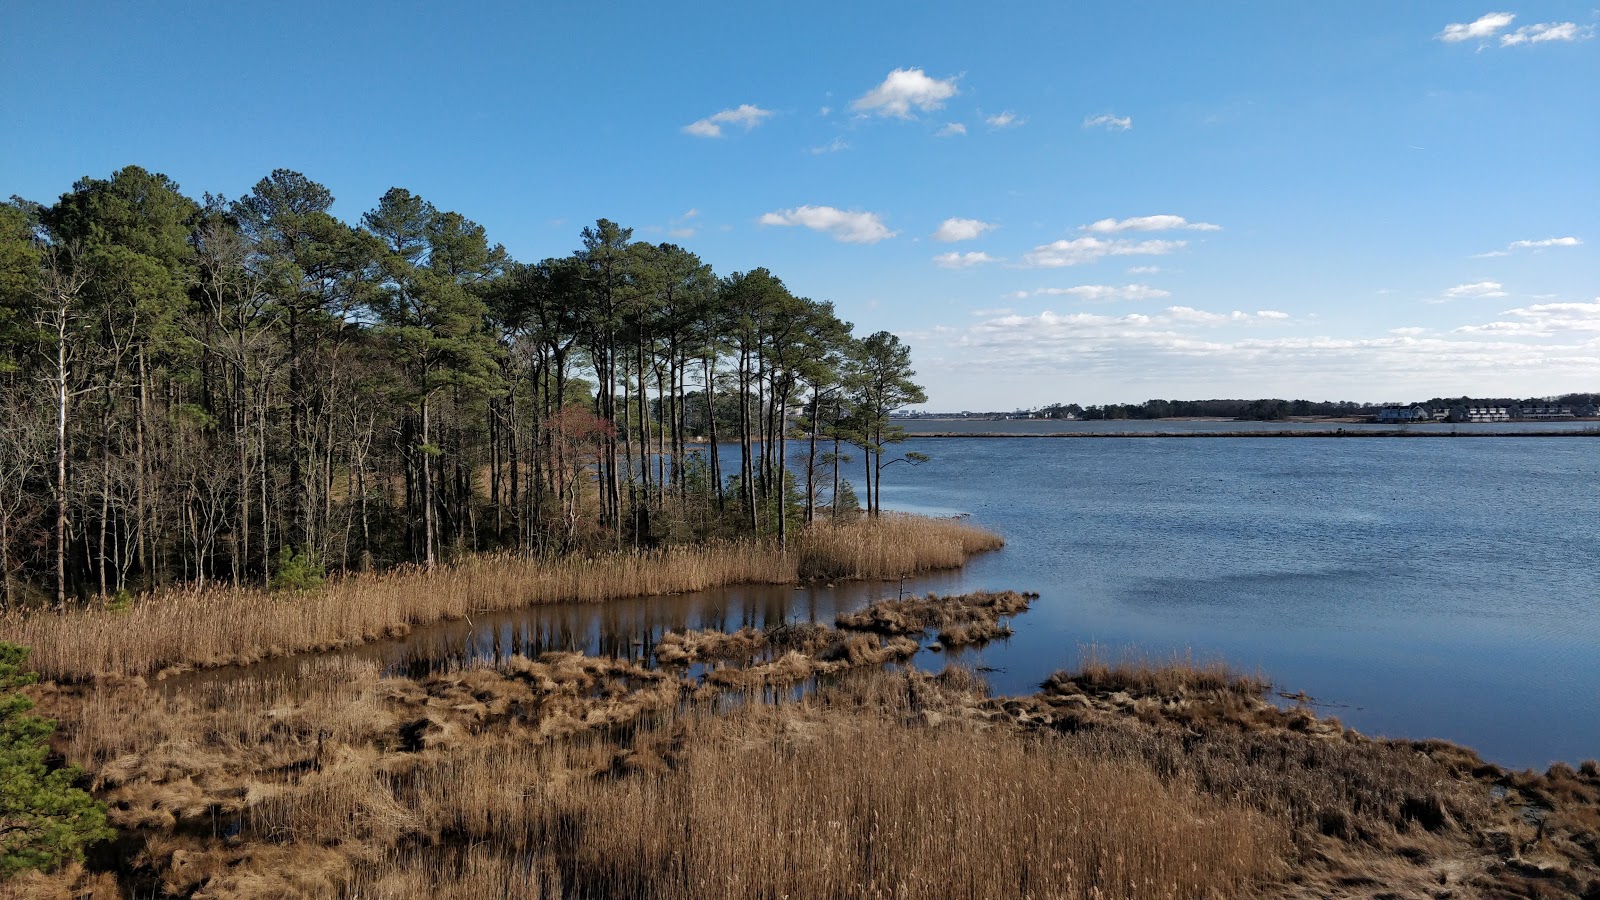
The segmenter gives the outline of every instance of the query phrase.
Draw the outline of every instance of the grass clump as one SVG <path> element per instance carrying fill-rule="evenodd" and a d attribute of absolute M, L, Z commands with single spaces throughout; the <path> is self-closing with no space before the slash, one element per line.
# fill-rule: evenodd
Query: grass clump
<path fill-rule="evenodd" d="M 1001 592 L 977 592 L 961 595 L 941 596 L 931 593 L 921 598 L 914 597 L 879 601 L 855 613 L 841 614 L 835 619 L 839 627 L 888 635 L 920 635 L 929 630 L 975 625 L 995 625 L 1002 618 L 1017 615 L 1027 610 L 1039 594 L 1005 591 Z"/>

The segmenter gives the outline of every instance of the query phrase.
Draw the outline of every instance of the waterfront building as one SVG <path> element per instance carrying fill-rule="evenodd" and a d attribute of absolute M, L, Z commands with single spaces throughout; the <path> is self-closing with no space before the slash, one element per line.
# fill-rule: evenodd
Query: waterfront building
<path fill-rule="evenodd" d="M 1573 408 L 1569 406 L 1555 406 L 1526 406 L 1520 408 L 1518 418 L 1534 420 L 1541 420 L 1574 418 L 1575 414 Z"/>
<path fill-rule="evenodd" d="M 1514 418 L 1512 408 L 1506 407 L 1474 406 L 1457 406 L 1451 410 L 1449 418 L 1450 422 L 1508 422 Z"/>
<path fill-rule="evenodd" d="M 1381 410 L 1376 417 L 1376 421 L 1382 423 L 1404 423 L 1430 421 L 1435 417 L 1430 409 L 1420 406 L 1412 406 L 1410 407 L 1386 407 Z"/>

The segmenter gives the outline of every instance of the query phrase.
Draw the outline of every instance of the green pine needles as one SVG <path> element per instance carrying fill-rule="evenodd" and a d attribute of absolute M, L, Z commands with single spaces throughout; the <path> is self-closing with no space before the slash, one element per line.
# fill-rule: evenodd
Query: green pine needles
<path fill-rule="evenodd" d="M 13 644 L 0 643 L 0 880 L 30 869 L 51 870 L 71 862 L 82 861 L 86 847 L 99 841 L 112 839 L 116 833 L 107 825 L 105 809 L 86 792 L 73 786 L 83 773 L 75 767 L 51 768 L 47 765 L 48 739 L 56 727 L 53 721 L 30 714 L 35 704 L 18 690 L 38 680 L 35 674 L 24 670 L 29 650 Z"/>

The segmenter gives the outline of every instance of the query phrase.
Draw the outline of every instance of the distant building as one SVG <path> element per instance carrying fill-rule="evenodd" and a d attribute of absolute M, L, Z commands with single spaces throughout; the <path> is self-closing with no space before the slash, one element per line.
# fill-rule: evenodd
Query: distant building
<path fill-rule="evenodd" d="M 1575 414 L 1572 407 L 1566 406 L 1526 406 L 1520 408 L 1518 418 L 1533 420 L 1542 420 L 1574 418 Z"/>
<path fill-rule="evenodd" d="M 1450 412 L 1449 421 L 1460 423 L 1507 422 L 1513 420 L 1512 409 L 1507 407 L 1473 406 L 1456 406 Z"/>
<path fill-rule="evenodd" d="M 1411 406 L 1409 407 L 1386 407 L 1380 410 L 1375 420 L 1381 423 L 1404 423 L 1430 421 L 1435 417 L 1430 409 L 1420 406 Z"/>
<path fill-rule="evenodd" d="M 1600 417 L 1600 404 L 1590 404 L 1578 407 L 1574 411 L 1577 417 L 1590 418 Z"/>

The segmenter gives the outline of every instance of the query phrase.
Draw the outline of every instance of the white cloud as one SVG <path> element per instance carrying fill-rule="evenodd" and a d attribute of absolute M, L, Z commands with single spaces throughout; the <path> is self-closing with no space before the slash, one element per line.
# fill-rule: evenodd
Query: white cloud
<path fill-rule="evenodd" d="M 1181 216 L 1171 215 L 1154 215 L 1118 220 L 1112 218 L 1102 219 L 1088 225 L 1081 226 L 1080 230 L 1096 233 L 1115 233 L 1133 231 L 1194 230 L 1205 231 L 1214 231 L 1221 230 L 1220 226 L 1203 222 L 1190 222 Z"/>
<path fill-rule="evenodd" d="M 1021 296 L 1069 296 L 1088 301 L 1139 300 L 1163 299 L 1172 295 L 1168 291 L 1143 284 L 1128 284 L 1119 286 L 1111 285 L 1082 285 L 1065 288 L 1043 288 L 1028 292 L 1019 292 Z"/>
<path fill-rule="evenodd" d="M 698 137 L 715 138 L 723 136 L 722 125 L 742 125 L 747 131 L 773 115 L 773 111 L 764 109 L 747 103 L 735 108 L 724 110 L 685 126 L 681 130 L 685 133 Z"/>
<path fill-rule="evenodd" d="M 1515 241 L 1508 245 L 1508 249 L 1539 249 L 1551 247 L 1568 247 L 1581 245 L 1582 241 L 1575 237 L 1550 238 L 1537 240 L 1521 240 Z"/>
<path fill-rule="evenodd" d="M 952 242 L 975 239 L 985 232 L 995 229 L 997 225 L 976 219 L 960 218 L 947 218 L 932 236 L 934 240 L 942 242 Z"/>
<path fill-rule="evenodd" d="M 809 148 L 808 152 L 814 155 L 819 155 L 838 152 L 849 149 L 850 145 L 840 137 L 835 137 L 829 143 Z"/>
<path fill-rule="evenodd" d="M 1423 338 L 1421 328 L 1356 339 L 1294 334 L 1228 336 L 1231 328 L 1270 329 L 1294 327 L 1277 311 L 1218 313 L 1178 306 L 1153 315 L 1040 314 L 1023 316 L 1001 310 L 923 352 L 943 356 L 937 368 L 956 384 L 981 370 L 987 383 L 1069 379 L 1089 393 L 1113 397 L 1122 392 L 1166 394 L 1176 385 L 1191 396 L 1224 395 L 1275 385 L 1274 390 L 1353 398 L 1385 394 L 1402 384 L 1411 395 L 1474 393 L 1546 394 L 1600 377 L 1600 330 L 1600 313 L 1600 300 L 1591 303 L 1549 304 L 1508 312 L 1503 318 L 1514 325 Z M 1539 324 L 1547 333 L 1514 326 L 1526 322 Z M 1550 323 L 1566 322 L 1564 332 Z"/>
<path fill-rule="evenodd" d="M 1101 114 L 1085 118 L 1082 125 L 1086 128 L 1102 127 L 1110 131 L 1125 131 L 1132 128 L 1132 117 L 1120 117 L 1110 114 Z"/>
<path fill-rule="evenodd" d="M 1107 256 L 1142 255 L 1163 255 L 1186 246 L 1187 241 L 1156 240 L 1136 241 L 1120 240 L 1103 240 L 1090 235 L 1070 240 L 1064 239 L 1036 247 L 1024 254 L 1023 263 L 1027 267 L 1054 268 L 1089 263 Z"/>
<path fill-rule="evenodd" d="M 1534 44 L 1552 41 L 1574 42 L 1595 37 L 1595 25 L 1580 26 L 1573 22 L 1536 24 L 1520 27 L 1514 32 L 1501 35 L 1501 46 L 1512 46 L 1526 44 Z"/>
<path fill-rule="evenodd" d="M 936 136 L 942 137 L 957 136 L 963 136 L 967 134 L 967 129 L 964 124 L 955 122 L 948 122 L 940 130 L 936 132 Z"/>
<path fill-rule="evenodd" d="M 1236 310 L 1226 314 L 1209 312 L 1185 306 L 1172 306 L 1163 310 L 1163 317 L 1177 322 L 1212 325 L 1227 323 L 1255 323 L 1271 321 L 1282 321 L 1291 318 L 1285 313 L 1274 310 L 1264 310 L 1253 313 Z"/>
<path fill-rule="evenodd" d="M 1501 283 L 1489 281 L 1461 284 L 1450 288 L 1443 292 L 1442 300 L 1494 298 L 1507 296 Z"/>
<path fill-rule="evenodd" d="M 1540 304 L 1507 310 L 1502 314 L 1512 319 L 1462 327 L 1455 330 L 1462 333 L 1487 332 L 1513 332 L 1542 337 L 1551 337 L 1566 334 L 1600 334 L 1600 298 L 1593 302 L 1564 302 Z"/>
<path fill-rule="evenodd" d="M 958 269 L 999 262 L 1000 260 L 984 252 L 973 252 L 961 253 L 952 251 L 932 258 L 935 264 L 942 268 Z"/>
<path fill-rule="evenodd" d="M 892 70 L 884 81 L 853 102 L 850 107 L 858 112 L 903 118 L 913 118 L 912 108 L 925 112 L 941 108 L 946 100 L 957 94 L 956 77 L 941 80 L 929 77 L 920 67 Z"/>
<path fill-rule="evenodd" d="M 1470 23 L 1455 23 L 1449 24 L 1435 36 L 1439 40 L 1451 43 L 1490 37 L 1510 24 L 1515 18 L 1515 14 L 1503 12 L 1491 12 Z"/>
<path fill-rule="evenodd" d="M 1417 336 L 1426 333 L 1428 329 L 1420 327 L 1400 327 L 1389 329 L 1389 333 L 1404 336 Z"/>
<path fill-rule="evenodd" d="M 984 118 L 985 122 L 992 127 L 998 129 L 1002 129 L 1010 127 L 1016 127 L 1025 124 L 1026 120 L 1017 116 L 1016 114 L 1010 111 L 1007 111 Z"/>
<path fill-rule="evenodd" d="M 1151 274 L 1158 273 L 1162 270 L 1160 266 L 1152 265 L 1131 266 L 1126 270 L 1128 274 Z"/>
<path fill-rule="evenodd" d="M 841 210 L 830 206 L 805 206 L 765 213 L 758 221 L 761 225 L 783 226 L 799 226 L 829 234 L 841 242 L 872 244 L 899 234 L 887 228 L 878 214 L 870 212 Z"/>
<path fill-rule="evenodd" d="M 1492 258 L 1508 256 L 1514 251 L 1528 249 L 1538 252 L 1553 247 L 1570 247 L 1579 246 L 1583 243 L 1578 237 L 1557 237 L 1535 240 L 1519 240 L 1511 242 L 1505 249 L 1493 250 L 1478 254 L 1474 254 L 1472 258 Z"/>

